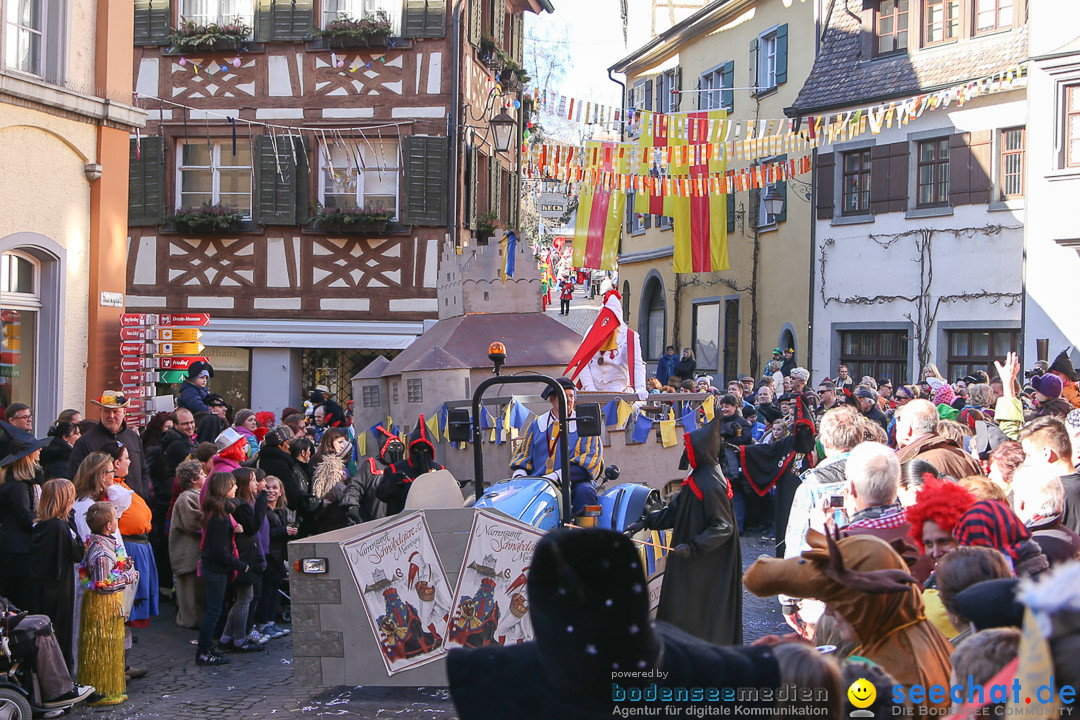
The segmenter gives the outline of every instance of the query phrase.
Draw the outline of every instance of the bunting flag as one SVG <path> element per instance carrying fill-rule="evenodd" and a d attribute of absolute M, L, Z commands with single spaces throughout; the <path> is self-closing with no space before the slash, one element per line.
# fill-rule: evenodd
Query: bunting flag
<path fill-rule="evenodd" d="M 494 427 L 494 420 L 486 407 L 482 405 L 481 408 L 481 429 L 488 429 Z"/>
<path fill-rule="evenodd" d="M 521 432 L 529 422 L 531 414 L 523 404 L 515 400 L 510 405 L 511 409 L 508 416 L 509 420 L 508 425 Z"/>
<path fill-rule="evenodd" d="M 431 436 L 437 442 L 441 441 L 438 413 L 432 415 L 426 420 L 425 424 Z"/>
<path fill-rule="evenodd" d="M 684 118 L 686 140 L 680 150 L 680 154 L 689 152 L 688 164 L 675 172 L 675 177 L 681 184 L 686 177 L 690 186 L 688 194 L 679 194 L 673 199 L 674 215 L 674 249 L 673 268 L 675 273 L 693 273 L 729 270 L 727 246 L 727 205 L 726 194 L 709 192 L 708 184 L 713 174 L 726 172 L 726 163 L 721 144 L 719 153 L 709 151 L 715 146 L 699 144 L 709 139 L 709 126 L 723 125 L 722 121 L 726 118 L 726 110 L 692 113 Z M 692 140 L 697 142 L 690 147 L 685 145 Z M 710 175 L 703 182 L 702 175 Z"/>
<path fill-rule="evenodd" d="M 634 212 L 642 215 L 647 214 L 671 217 L 674 212 L 673 194 L 666 190 L 670 183 L 661 171 L 666 158 L 663 149 L 668 147 L 669 115 L 649 115 L 649 120 L 642 123 L 638 144 L 639 161 L 635 189 Z"/>
<path fill-rule="evenodd" d="M 365 431 L 361 432 L 357 438 L 357 449 L 360 457 L 366 456 L 367 452 L 367 439 L 368 433 L 365 429 Z"/>
<path fill-rule="evenodd" d="M 583 187 L 579 199 L 573 245 L 573 265 L 580 268 L 614 271 L 625 210 L 625 188 L 599 186 Z M 616 143 L 591 141 L 586 143 L 585 152 L 586 172 L 591 171 L 594 175 L 615 173 L 621 176 L 626 172 L 627 160 L 624 149 L 618 148 Z"/>
<path fill-rule="evenodd" d="M 668 554 L 667 548 L 671 546 L 672 530 L 650 530 L 646 537 L 646 542 L 651 544 L 638 546 L 639 552 L 644 560 L 647 577 L 651 577 L 656 571 L 657 562 Z"/>
<path fill-rule="evenodd" d="M 678 444 L 675 420 L 664 420 L 660 422 L 661 443 L 664 448 L 672 447 Z"/>
<path fill-rule="evenodd" d="M 515 273 L 515 264 L 517 239 L 516 234 L 513 230 L 509 230 L 504 236 L 500 242 L 504 259 L 503 265 L 500 269 L 500 273 L 502 285 L 505 286 L 507 278 L 513 278 Z"/>
<path fill-rule="evenodd" d="M 692 409 L 682 416 L 681 421 L 686 431 L 689 432 L 697 429 L 696 411 Z"/>
<path fill-rule="evenodd" d="M 617 414 L 617 428 L 623 428 L 626 424 L 633 411 L 633 406 L 631 405 L 621 398 L 618 399 Z"/>
<path fill-rule="evenodd" d="M 712 421 L 715 415 L 715 397 L 710 395 L 702 404 L 702 409 L 704 413 L 705 421 L 708 422 Z"/>
<path fill-rule="evenodd" d="M 608 427 L 612 427 L 619 424 L 619 403 L 621 399 L 617 398 L 612 400 L 604 406 L 602 410 L 605 420 L 605 425 Z"/>
<path fill-rule="evenodd" d="M 646 415 L 638 414 L 635 421 L 635 427 L 632 436 L 635 443 L 645 443 L 649 441 L 653 429 L 654 421 Z"/>

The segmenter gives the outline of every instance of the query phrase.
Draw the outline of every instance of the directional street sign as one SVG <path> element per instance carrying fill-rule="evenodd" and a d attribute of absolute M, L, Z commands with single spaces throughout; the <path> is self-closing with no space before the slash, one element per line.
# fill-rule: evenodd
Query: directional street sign
<path fill-rule="evenodd" d="M 203 327 L 209 325 L 210 315 L 206 313 L 188 313 L 166 314 L 140 313 L 126 313 L 121 316 L 121 326 L 128 327 L 159 325 L 174 326 L 196 326 Z"/>
<path fill-rule="evenodd" d="M 202 331 L 196 328 L 159 328 L 154 333 L 151 338 L 152 340 L 178 342 L 194 342 L 199 340 L 202 335 Z"/>
<path fill-rule="evenodd" d="M 177 343 L 169 342 L 160 342 L 152 352 L 156 355 L 196 355 L 206 347 L 198 342 L 181 342 Z"/>
<path fill-rule="evenodd" d="M 151 372 L 136 371 L 134 372 L 121 372 L 120 377 L 122 386 L 135 386 L 157 381 L 158 372 Z"/>
<path fill-rule="evenodd" d="M 187 370 L 196 361 L 208 362 L 208 358 L 204 356 L 188 356 L 186 357 L 160 357 L 155 359 L 156 366 L 161 370 Z"/>
<path fill-rule="evenodd" d="M 124 371 L 134 371 L 154 369 L 155 365 L 153 360 L 148 358 L 143 358 L 135 356 L 123 356 L 121 359 L 121 369 Z"/>
<path fill-rule="evenodd" d="M 182 383 L 187 376 L 186 371 L 180 370 L 169 370 L 157 373 L 158 377 L 158 382 L 163 383 Z"/>
<path fill-rule="evenodd" d="M 139 327 L 122 327 L 120 333 L 121 339 L 125 341 L 140 341 L 145 340 L 147 331 Z"/>
<path fill-rule="evenodd" d="M 122 342 L 120 345 L 120 351 L 122 355 L 135 355 L 152 354 L 155 350 L 155 345 L 148 345 L 142 342 Z"/>

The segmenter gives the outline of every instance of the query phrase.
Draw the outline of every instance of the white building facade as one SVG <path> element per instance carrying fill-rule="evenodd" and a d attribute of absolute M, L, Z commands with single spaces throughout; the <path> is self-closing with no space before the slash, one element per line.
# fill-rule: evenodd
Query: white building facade
<path fill-rule="evenodd" d="M 1026 196 L 1027 92 L 1022 79 L 1003 91 L 926 110 L 906 123 L 889 122 L 878 133 L 864 132 L 847 141 L 821 145 L 816 158 L 810 365 L 814 378 L 836 377 L 839 364 L 847 365 L 853 377 L 891 378 L 896 386 L 914 381 L 929 362 L 952 380 L 978 370 L 993 370 L 993 360 L 1020 347 L 1023 309 L 1023 246 Z M 961 20 L 942 26 L 930 1 L 876 0 L 833 11 L 812 73 L 791 111 L 804 118 L 851 111 L 960 86 L 1022 64 L 1027 52 L 1026 20 L 1020 7 L 1012 14 L 979 15 L 972 0 L 945 1 Z"/>
<path fill-rule="evenodd" d="M 1029 117 L 1028 124 L 1030 141 L 1026 177 L 1029 191 L 1027 203 L 1028 215 L 1025 238 L 1024 354 L 1027 365 L 1034 359 L 1052 360 L 1063 348 L 1072 347 L 1073 362 L 1080 360 L 1076 348 L 1080 341 L 1080 318 L 1072 301 L 1076 282 L 1080 275 L 1080 230 L 1075 219 L 1074 206 L 1080 195 L 1080 5 L 1049 0 L 1032 0 L 1030 7 Z"/>

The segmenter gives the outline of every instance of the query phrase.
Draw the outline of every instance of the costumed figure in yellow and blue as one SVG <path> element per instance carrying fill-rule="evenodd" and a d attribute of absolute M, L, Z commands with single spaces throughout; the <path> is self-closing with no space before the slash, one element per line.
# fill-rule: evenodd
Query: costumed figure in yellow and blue
<path fill-rule="evenodd" d="M 541 395 L 552 403 L 552 410 L 536 418 L 529 426 L 519 450 L 511 457 L 510 466 L 514 477 L 531 476 L 536 477 L 543 476 L 561 483 L 563 479 L 559 435 L 562 430 L 558 421 L 558 400 L 552 388 L 547 387 Z M 579 437 L 575 421 L 568 420 L 569 472 L 573 515 L 578 515 L 584 511 L 585 506 L 599 504 L 595 484 L 603 468 L 602 442 L 599 437 Z M 575 389 L 572 381 L 564 377 L 558 381 L 565 391 L 567 402 L 567 417 L 572 417 L 574 406 Z"/>
<path fill-rule="evenodd" d="M 377 623 L 384 636 L 384 651 L 391 660 L 406 659 L 438 649 L 442 643 L 442 638 L 435 632 L 433 627 L 425 631 L 414 607 L 400 598 L 397 590 L 393 587 L 388 587 L 383 592 L 386 614 L 378 618 Z"/>
<path fill-rule="evenodd" d="M 498 603 L 494 598 L 495 581 L 491 578 L 484 578 L 474 595 L 462 598 L 450 628 L 450 640 L 466 647 L 482 647 L 496 643 L 495 636 L 501 615 Z"/>

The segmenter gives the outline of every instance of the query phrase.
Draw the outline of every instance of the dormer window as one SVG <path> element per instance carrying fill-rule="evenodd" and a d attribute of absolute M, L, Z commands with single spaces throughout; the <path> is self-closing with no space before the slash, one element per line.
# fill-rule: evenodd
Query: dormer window
<path fill-rule="evenodd" d="M 909 0 L 881 0 L 876 13 L 874 26 L 875 32 L 876 54 L 880 56 L 907 51 L 908 45 Z"/>

